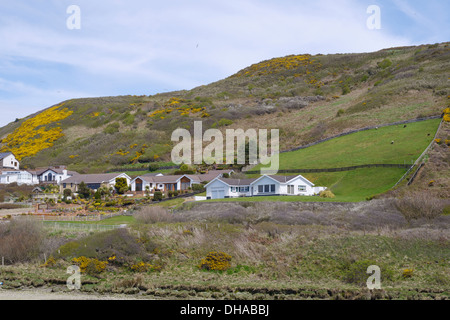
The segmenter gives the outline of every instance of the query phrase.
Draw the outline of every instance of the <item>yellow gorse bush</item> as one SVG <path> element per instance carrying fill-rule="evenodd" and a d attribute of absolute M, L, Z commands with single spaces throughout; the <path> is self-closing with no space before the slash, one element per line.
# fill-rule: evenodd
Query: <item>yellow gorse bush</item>
<path fill-rule="evenodd" d="M 108 263 L 107 261 L 101 261 L 95 258 L 88 258 L 84 256 L 80 256 L 82 257 L 72 259 L 73 262 L 80 267 L 80 272 L 83 273 L 92 273 L 90 274 L 100 273 L 104 271 L 105 270 Z"/>
<path fill-rule="evenodd" d="M 154 271 L 158 271 L 162 268 L 160 266 L 156 266 L 149 263 L 141 262 L 138 263 L 131 266 L 131 270 L 135 272 L 145 272 Z"/>
<path fill-rule="evenodd" d="M 409 278 L 413 276 L 413 274 L 414 270 L 412 269 L 404 269 L 402 273 L 403 278 Z"/>
<path fill-rule="evenodd" d="M 60 127 L 54 127 L 48 129 L 44 126 L 57 122 L 66 118 L 74 112 L 65 108 L 61 110 L 59 108 L 65 104 L 63 104 L 55 106 L 44 111 L 32 118 L 25 121 L 15 130 L 4 139 L 1 141 L 3 146 L 0 148 L 0 152 L 12 152 L 18 160 L 35 155 L 42 150 L 51 147 L 55 141 L 64 135 Z"/>
<path fill-rule="evenodd" d="M 293 55 L 285 57 L 271 59 L 253 65 L 240 71 L 231 77 L 236 77 L 245 76 L 250 77 L 271 74 L 286 70 L 295 69 L 301 66 L 305 66 L 313 64 L 315 60 L 310 60 L 311 55 Z"/>
<path fill-rule="evenodd" d="M 175 111 L 175 110 L 179 112 L 179 114 L 183 116 L 191 114 L 195 114 L 201 112 L 202 112 L 202 115 L 206 113 L 206 107 L 200 107 L 196 106 L 191 102 L 183 99 L 175 98 L 171 98 L 164 104 L 162 109 L 158 109 L 150 113 L 148 116 L 152 118 L 158 116 L 162 119 L 164 119 L 164 114 L 169 114 Z M 183 104 L 183 106 L 179 105 Z"/>
<path fill-rule="evenodd" d="M 215 251 L 207 254 L 206 258 L 202 259 L 198 267 L 201 269 L 209 270 L 214 271 L 224 271 L 228 269 L 231 265 L 231 261 L 232 257 L 229 255 L 223 252 L 215 252 Z"/>

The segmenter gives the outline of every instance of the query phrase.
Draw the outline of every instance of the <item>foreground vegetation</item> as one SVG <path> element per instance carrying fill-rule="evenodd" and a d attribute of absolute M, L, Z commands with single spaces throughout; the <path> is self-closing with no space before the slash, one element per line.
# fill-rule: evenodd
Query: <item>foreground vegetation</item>
<path fill-rule="evenodd" d="M 143 295 L 152 298 L 207 299 L 448 299 L 450 283 L 448 261 L 450 250 L 448 235 L 449 215 L 407 217 L 398 210 L 402 204 L 384 200 L 374 200 L 365 204 L 342 204 L 338 206 L 325 203 L 315 205 L 311 203 L 187 203 L 172 212 L 155 205 L 141 208 L 131 217 L 116 217 L 110 224 L 126 222 L 128 227 L 104 232 L 60 230 L 28 220 L 14 220 L 9 224 L 0 225 L 0 233 L 4 240 L 0 246 L 0 254 L 6 258 L 6 266 L 0 269 L 4 289 L 51 288 L 55 291 L 66 291 L 67 267 L 76 263 L 82 270 L 81 291 L 99 294 L 123 293 Z M 368 290 L 365 283 L 369 275 L 366 271 L 369 265 L 378 265 L 381 269 L 381 290 Z M 26 247 L 16 242 L 19 236 Z M 43 253 L 48 258 L 44 264 Z"/>

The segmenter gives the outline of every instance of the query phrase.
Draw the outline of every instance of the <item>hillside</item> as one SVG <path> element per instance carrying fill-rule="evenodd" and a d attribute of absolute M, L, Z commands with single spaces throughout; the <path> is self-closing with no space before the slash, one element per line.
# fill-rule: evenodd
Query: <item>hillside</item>
<path fill-rule="evenodd" d="M 317 55 L 303 54 L 271 59 L 252 65 L 225 79 L 189 90 L 165 93 L 148 96 L 125 96 L 75 99 L 62 102 L 43 111 L 12 123 L 0 129 L 0 151 L 10 150 L 19 156 L 23 166 L 34 167 L 56 164 L 66 164 L 70 169 L 82 172 L 101 172 L 119 166 L 135 166 L 152 161 L 170 161 L 171 142 L 170 135 L 175 128 L 181 127 L 192 129 L 194 120 L 202 120 L 204 129 L 210 127 L 223 128 L 278 128 L 280 132 L 281 151 L 356 128 L 439 114 L 448 105 L 450 64 L 450 49 L 447 42 L 439 44 L 387 49 L 372 53 Z"/>

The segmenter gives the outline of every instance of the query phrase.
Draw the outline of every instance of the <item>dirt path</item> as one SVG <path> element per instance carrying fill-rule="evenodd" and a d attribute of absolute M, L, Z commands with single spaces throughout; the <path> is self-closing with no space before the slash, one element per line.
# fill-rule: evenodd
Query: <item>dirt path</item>
<path fill-rule="evenodd" d="M 74 291 L 72 292 L 52 292 L 51 289 L 26 289 L 20 290 L 0 289 L 0 300 L 137 300 L 146 299 L 146 297 L 139 296 L 133 295 L 127 295 L 119 294 L 109 295 L 91 294 Z"/>

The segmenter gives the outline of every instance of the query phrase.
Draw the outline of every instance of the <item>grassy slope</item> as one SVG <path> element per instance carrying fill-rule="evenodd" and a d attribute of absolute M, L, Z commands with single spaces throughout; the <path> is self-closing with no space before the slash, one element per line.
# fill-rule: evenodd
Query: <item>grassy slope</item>
<path fill-rule="evenodd" d="M 385 164 L 409 163 L 416 160 L 431 141 L 439 125 L 440 119 L 434 119 L 409 124 L 405 127 L 401 125 L 390 126 L 377 129 L 358 132 L 324 142 L 304 149 L 280 154 L 280 169 L 303 169 L 341 167 L 374 163 Z M 342 172 L 310 173 L 301 173 L 308 179 L 317 185 L 329 187 L 336 196 L 335 201 L 360 201 L 372 196 L 386 191 L 394 185 L 407 170 L 400 168 L 363 168 L 355 170 Z M 281 201 L 295 201 L 296 197 L 280 197 Z M 313 198 L 306 197 L 301 199 L 308 201 Z M 258 166 L 251 170 L 259 170 L 261 166 Z"/>

